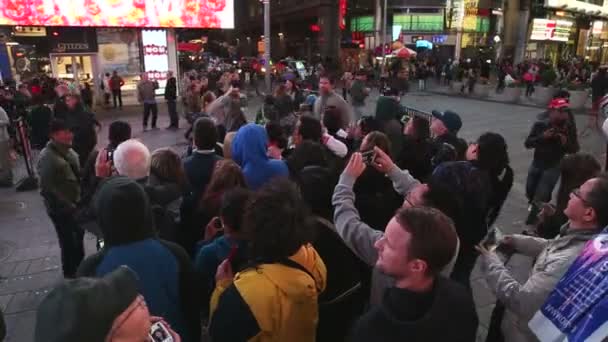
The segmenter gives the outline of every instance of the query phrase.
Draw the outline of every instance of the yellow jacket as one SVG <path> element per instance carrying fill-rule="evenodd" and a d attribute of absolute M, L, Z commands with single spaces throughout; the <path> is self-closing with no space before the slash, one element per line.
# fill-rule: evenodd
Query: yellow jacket
<path fill-rule="evenodd" d="M 326 287 L 326 268 L 323 261 L 311 245 L 305 245 L 289 259 L 309 272 L 281 263 L 261 264 L 254 268 L 249 268 L 235 275 L 233 282 L 218 283 L 211 299 L 211 320 L 209 332 L 214 342 L 229 341 L 271 341 L 306 342 L 315 341 L 318 312 L 317 297 Z"/>

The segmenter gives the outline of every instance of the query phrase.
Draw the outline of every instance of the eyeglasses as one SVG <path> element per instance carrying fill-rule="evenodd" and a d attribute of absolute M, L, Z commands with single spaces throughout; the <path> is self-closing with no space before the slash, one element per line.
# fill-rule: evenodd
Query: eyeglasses
<path fill-rule="evenodd" d="M 587 206 L 591 206 L 590 202 L 583 198 L 581 192 L 580 188 L 574 188 L 576 189 L 572 190 L 571 194 L 576 197 Z"/>

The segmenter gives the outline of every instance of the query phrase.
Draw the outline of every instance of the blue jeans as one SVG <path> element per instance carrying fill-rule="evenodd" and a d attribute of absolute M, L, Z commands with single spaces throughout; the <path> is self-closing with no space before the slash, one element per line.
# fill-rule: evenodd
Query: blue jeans
<path fill-rule="evenodd" d="M 526 194 L 529 201 L 536 201 L 545 203 L 550 202 L 553 190 L 559 179 L 560 175 L 560 171 L 559 166 L 548 168 L 543 168 L 539 167 L 533 162 L 529 169 L 526 185 Z"/>

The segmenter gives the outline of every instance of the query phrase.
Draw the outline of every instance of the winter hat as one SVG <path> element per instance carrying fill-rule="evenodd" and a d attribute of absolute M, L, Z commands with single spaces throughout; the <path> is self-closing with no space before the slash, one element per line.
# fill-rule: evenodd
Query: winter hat
<path fill-rule="evenodd" d="M 39 306 L 37 313 L 37 321 L 35 329 L 35 342 L 87 341 L 92 342 L 103 342 L 109 333 L 116 318 L 126 310 L 139 295 L 136 274 L 127 267 L 123 266 L 101 278 L 81 278 L 65 281 L 51 291 Z"/>

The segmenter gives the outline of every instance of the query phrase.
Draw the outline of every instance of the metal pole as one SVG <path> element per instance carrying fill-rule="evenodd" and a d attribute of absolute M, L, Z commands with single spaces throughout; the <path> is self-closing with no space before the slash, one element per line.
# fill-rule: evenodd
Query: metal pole
<path fill-rule="evenodd" d="M 271 76 L 272 68 L 270 64 L 271 55 L 270 53 L 271 45 L 270 6 L 270 0 L 263 0 L 264 8 L 264 56 L 266 72 L 265 73 L 265 83 L 267 94 L 271 94 Z"/>
<path fill-rule="evenodd" d="M 384 0 L 383 14 L 382 37 L 382 50 L 383 64 L 386 65 L 385 60 L 386 51 L 385 50 L 386 41 L 387 23 L 387 0 Z"/>

